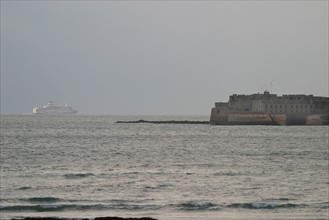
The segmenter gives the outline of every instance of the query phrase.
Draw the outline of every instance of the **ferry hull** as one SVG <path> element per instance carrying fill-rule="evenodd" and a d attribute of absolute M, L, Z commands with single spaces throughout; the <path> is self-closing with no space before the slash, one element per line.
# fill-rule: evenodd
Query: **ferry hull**
<path fill-rule="evenodd" d="M 78 112 L 77 110 L 73 110 L 70 106 L 65 105 L 64 107 L 60 106 L 56 106 L 52 101 L 48 101 L 50 102 L 46 106 L 40 107 L 36 107 L 32 109 L 32 113 L 35 114 L 55 115 L 72 114 L 74 114 Z"/>
<path fill-rule="evenodd" d="M 31 114 L 40 115 L 66 115 L 75 114 L 79 111 L 74 111 L 72 112 L 34 112 Z"/>

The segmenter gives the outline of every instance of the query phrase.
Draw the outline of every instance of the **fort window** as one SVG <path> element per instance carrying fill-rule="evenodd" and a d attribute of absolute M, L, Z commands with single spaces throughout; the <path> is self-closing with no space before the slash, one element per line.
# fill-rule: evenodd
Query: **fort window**
<path fill-rule="evenodd" d="M 220 113 L 220 110 L 217 110 L 217 113 Z"/>

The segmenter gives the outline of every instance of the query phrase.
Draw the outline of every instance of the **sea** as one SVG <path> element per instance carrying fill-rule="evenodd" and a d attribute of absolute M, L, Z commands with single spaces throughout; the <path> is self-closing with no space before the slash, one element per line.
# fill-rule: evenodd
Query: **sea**
<path fill-rule="evenodd" d="M 52 217 L 76 219 L 110 216 L 129 217 L 149 217 L 161 220 L 171 220 L 260 219 L 329 219 L 329 126 L 214 126 L 206 124 L 150 124 L 146 123 L 120 124 L 116 121 L 151 120 L 183 120 L 200 121 L 209 120 L 209 116 L 130 116 L 88 115 L 53 116 L 23 115 L 1 115 L 1 182 L 0 219 L 32 217 Z"/>

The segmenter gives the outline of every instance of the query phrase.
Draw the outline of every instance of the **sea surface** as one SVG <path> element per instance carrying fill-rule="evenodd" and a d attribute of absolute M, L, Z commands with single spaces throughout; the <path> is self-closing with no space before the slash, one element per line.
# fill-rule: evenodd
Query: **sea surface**
<path fill-rule="evenodd" d="M 226 126 L 167 124 L 115 124 L 120 120 L 209 120 L 209 116 L 102 116 L 77 114 L 69 116 L 19 115 L 1 115 L 1 182 L 0 219 L 31 216 L 77 218 L 91 218 L 103 216 L 138 217 L 152 217 L 160 220 L 215 219 L 329 219 L 329 126 Z"/>

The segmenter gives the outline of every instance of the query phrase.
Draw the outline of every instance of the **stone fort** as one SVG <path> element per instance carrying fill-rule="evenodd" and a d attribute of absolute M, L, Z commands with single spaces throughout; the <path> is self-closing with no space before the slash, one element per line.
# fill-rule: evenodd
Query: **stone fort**
<path fill-rule="evenodd" d="M 228 102 L 215 102 L 215 108 L 212 108 L 210 122 L 212 124 L 249 124 L 258 124 L 257 121 L 261 124 L 266 124 L 267 120 L 272 123 L 277 123 L 283 125 L 303 125 L 320 124 L 318 125 L 328 124 L 329 101 L 329 97 L 321 97 L 310 95 L 286 95 L 278 96 L 275 94 L 271 94 L 267 91 L 260 93 L 249 95 L 240 95 L 234 94 L 230 96 Z"/>

